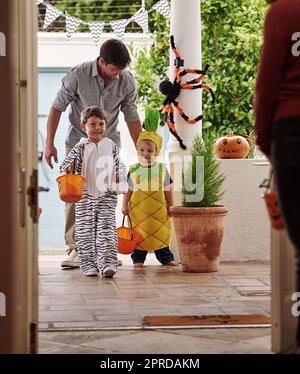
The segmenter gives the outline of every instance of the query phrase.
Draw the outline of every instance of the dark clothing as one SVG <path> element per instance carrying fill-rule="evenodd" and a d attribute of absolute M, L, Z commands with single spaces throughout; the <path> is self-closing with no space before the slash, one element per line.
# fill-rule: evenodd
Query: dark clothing
<path fill-rule="evenodd" d="M 300 292 L 300 236 L 299 223 L 300 201 L 299 193 L 300 171 L 300 48 L 300 0 L 276 0 L 271 6 L 265 20 L 264 33 L 264 41 L 256 87 L 254 107 L 255 111 L 255 129 L 257 136 L 257 143 L 262 151 L 271 158 L 278 194 L 279 201 L 289 236 L 295 248 L 295 253 L 297 268 L 296 279 L 297 277 L 296 291 Z M 300 319 L 298 319 L 297 343 L 300 348 Z"/>
<path fill-rule="evenodd" d="M 157 259 L 162 265 L 166 265 L 175 259 L 172 253 L 169 248 L 170 247 L 166 247 L 154 251 L 155 255 Z M 135 249 L 131 256 L 132 259 L 134 264 L 137 263 L 143 263 L 145 262 L 148 251 Z"/>
<path fill-rule="evenodd" d="M 274 171 L 274 175 L 278 193 L 279 201 L 289 236 L 295 249 L 296 265 L 296 292 L 300 292 L 300 232 L 299 228 L 300 206 L 299 188 L 300 184 L 300 116 L 298 117 L 282 120 L 274 125 L 272 133 L 271 152 L 272 163 Z M 298 319 L 297 343 L 300 345 L 300 319 Z"/>
<path fill-rule="evenodd" d="M 273 124 L 284 118 L 300 116 L 300 25 L 300 5 L 299 0 L 276 0 L 271 6 L 265 19 L 264 34 L 264 42 L 261 55 L 257 80 L 254 104 L 255 114 L 255 129 L 257 136 L 257 143 L 262 151 L 269 156 L 270 152 L 271 134 Z"/>

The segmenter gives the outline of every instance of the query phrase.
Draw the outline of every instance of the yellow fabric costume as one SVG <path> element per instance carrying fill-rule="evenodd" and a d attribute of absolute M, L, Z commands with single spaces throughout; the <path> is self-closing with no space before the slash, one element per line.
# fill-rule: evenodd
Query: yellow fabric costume
<path fill-rule="evenodd" d="M 164 185 L 167 172 L 165 165 L 161 163 L 156 163 L 147 167 L 137 164 L 130 166 L 130 175 L 133 191 L 129 203 L 129 214 L 134 228 L 136 228 L 143 238 L 143 239 L 135 249 L 150 251 L 168 247 L 170 242 L 170 218 L 168 213 L 164 190 Z M 143 131 L 139 137 L 137 143 L 142 140 L 152 140 L 156 145 L 156 156 L 158 155 L 162 144 L 162 138 L 157 133 Z"/>

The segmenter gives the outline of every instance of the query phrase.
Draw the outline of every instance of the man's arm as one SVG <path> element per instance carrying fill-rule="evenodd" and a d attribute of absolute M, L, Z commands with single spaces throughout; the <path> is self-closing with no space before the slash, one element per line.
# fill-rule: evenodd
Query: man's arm
<path fill-rule="evenodd" d="M 51 106 L 49 114 L 47 124 L 47 134 L 45 150 L 45 158 L 48 164 L 52 169 L 53 167 L 52 160 L 52 156 L 57 164 L 58 160 L 57 155 L 57 150 L 54 145 L 54 140 L 55 136 L 59 123 L 61 115 L 61 112 L 57 110 L 54 106 Z"/>
<path fill-rule="evenodd" d="M 58 161 L 57 154 L 57 150 L 54 145 L 54 140 L 55 136 L 62 112 L 64 112 L 70 103 L 75 100 L 77 94 L 78 88 L 78 81 L 77 76 L 76 69 L 71 69 L 67 74 L 62 80 L 62 85 L 56 97 L 50 110 L 47 125 L 47 135 L 45 151 L 45 158 L 49 166 L 53 169 L 52 160 L 52 156 L 57 164 Z"/>
<path fill-rule="evenodd" d="M 142 130 L 142 126 L 140 120 L 137 120 L 137 121 L 129 123 L 127 123 L 128 129 L 131 137 L 133 141 L 135 146 L 136 146 L 137 141 L 139 134 Z"/>
<path fill-rule="evenodd" d="M 142 131 L 142 126 L 140 121 L 136 103 L 137 95 L 137 85 L 132 75 L 129 71 L 126 71 L 128 82 L 128 87 L 126 95 L 121 103 L 121 111 L 123 112 L 125 120 L 127 124 L 130 135 L 133 141 L 135 146 L 138 138 L 139 133 Z"/>

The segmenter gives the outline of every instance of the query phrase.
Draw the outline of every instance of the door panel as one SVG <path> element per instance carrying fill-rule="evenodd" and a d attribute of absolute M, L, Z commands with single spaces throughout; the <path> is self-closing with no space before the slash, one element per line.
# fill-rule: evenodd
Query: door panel
<path fill-rule="evenodd" d="M 26 273 L 23 278 L 26 278 L 27 296 L 26 300 L 27 318 L 25 323 L 27 351 L 32 353 L 37 351 L 37 307 L 38 293 L 37 270 L 38 247 L 37 234 L 37 222 L 38 194 L 37 161 L 38 159 L 37 148 L 37 45 L 36 34 L 37 36 L 37 29 L 36 0 L 26 1 L 18 0 L 19 18 L 19 103 L 20 107 L 19 118 L 20 167 L 26 169 L 26 192 L 25 211 L 26 223 L 22 233 L 26 247 Z"/>
<path fill-rule="evenodd" d="M 272 352 L 288 352 L 295 343 L 296 339 L 297 318 L 292 315 L 292 306 L 295 301 L 292 301 L 292 294 L 294 293 L 295 285 L 295 264 L 293 248 L 285 230 L 279 231 L 273 229 L 271 236 L 271 263 L 272 285 Z"/>
<path fill-rule="evenodd" d="M 0 24 L 5 30 L 7 45 L 6 57 L 0 60 L 0 98 L 1 126 L 2 130 L 0 152 L 2 181 L 0 185 L 1 207 L 0 286 L 0 290 L 6 297 L 6 316 L 0 318 L 0 353 L 36 353 L 37 345 L 36 335 L 37 327 L 37 249 L 36 205 L 28 206 L 32 202 L 36 202 L 37 193 L 36 186 L 37 182 L 32 176 L 37 168 L 36 93 L 36 33 L 37 29 L 36 6 L 36 1 L 32 0 L 1 0 Z"/>

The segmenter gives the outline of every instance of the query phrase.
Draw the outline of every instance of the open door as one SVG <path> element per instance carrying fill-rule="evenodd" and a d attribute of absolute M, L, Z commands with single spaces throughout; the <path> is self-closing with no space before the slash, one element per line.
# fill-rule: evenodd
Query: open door
<path fill-rule="evenodd" d="M 291 299 L 295 289 L 295 264 L 293 248 L 285 230 L 277 231 L 273 229 L 271 236 L 271 266 L 272 288 L 272 352 L 289 352 L 296 342 L 297 318 L 292 313 L 292 307 L 295 302 Z"/>
<path fill-rule="evenodd" d="M 1 0 L 0 23 L 1 31 L 5 38 L 6 55 L 0 58 L 0 120 L 2 129 L 0 149 L 1 180 L 0 189 L 0 218 L 1 222 L 0 231 L 1 238 L 0 255 L 0 293 L 1 297 L 0 330 L 0 353 L 35 353 L 37 349 L 37 301 L 38 297 L 37 282 L 37 145 L 37 118 L 36 101 L 37 95 L 36 82 L 37 78 L 36 59 L 36 39 L 37 27 L 36 0 Z"/>

